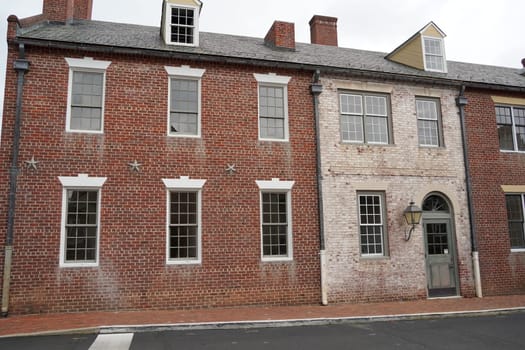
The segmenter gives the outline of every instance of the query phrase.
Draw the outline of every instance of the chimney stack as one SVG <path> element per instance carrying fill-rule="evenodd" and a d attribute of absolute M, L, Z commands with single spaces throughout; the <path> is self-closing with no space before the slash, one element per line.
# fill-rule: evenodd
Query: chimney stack
<path fill-rule="evenodd" d="M 310 24 L 311 42 L 312 44 L 316 44 L 334 46 L 338 46 L 337 33 L 337 18 L 333 17 L 314 15 L 308 24 Z"/>
<path fill-rule="evenodd" d="M 521 70 L 520 74 L 524 76 L 525 76 L 525 58 L 523 58 L 521 62 L 522 63 L 522 67 L 523 67 Z"/>
<path fill-rule="evenodd" d="M 295 50 L 295 34 L 294 23 L 275 21 L 270 29 L 266 35 L 264 41 L 267 46 L 274 48 L 288 50 Z"/>
<path fill-rule="evenodd" d="M 75 19 L 91 20 L 92 12 L 92 0 L 43 0 L 43 13 L 47 20 L 66 23 L 73 21 Z"/>

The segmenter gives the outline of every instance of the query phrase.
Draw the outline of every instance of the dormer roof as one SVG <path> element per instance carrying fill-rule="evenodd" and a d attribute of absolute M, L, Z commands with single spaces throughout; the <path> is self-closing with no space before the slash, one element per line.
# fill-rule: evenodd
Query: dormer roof
<path fill-rule="evenodd" d="M 420 30 L 386 56 L 385 58 L 391 61 L 403 64 L 410 67 L 426 71 L 447 72 L 444 44 L 443 39 L 447 36 L 435 23 L 431 21 Z"/>

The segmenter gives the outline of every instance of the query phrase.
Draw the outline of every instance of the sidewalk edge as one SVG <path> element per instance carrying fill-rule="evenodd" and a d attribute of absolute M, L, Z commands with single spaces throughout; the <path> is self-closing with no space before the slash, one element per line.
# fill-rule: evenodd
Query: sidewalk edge
<path fill-rule="evenodd" d="M 100 334 L 123 333 L 133 333 L 188 330 L 241 329 L 258 328 L 289 327 L 325 325 L 343 323 L 378 322 L 404 320 L 427 319 L 439 318 L 483 316 L 498 315 L 525 311 L 525 307 L 513 307 L 511 308 L 504 308 L 480 310 L 441 312 L 365 316 L 331 317 L 265 320 L 226 321 L 161 324 L 127 325 L 98 326 L 66 329 L 62 330 L 41 331 L 4 335 L 0 335 L 0 339 L 22 337 L 47 336 L 52 336 L 74 334 Z"/>

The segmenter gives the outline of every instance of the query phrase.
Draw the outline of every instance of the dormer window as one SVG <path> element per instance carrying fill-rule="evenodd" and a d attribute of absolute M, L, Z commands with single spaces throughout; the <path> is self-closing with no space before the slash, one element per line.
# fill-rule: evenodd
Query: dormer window
<path fill-rule="evenodd" d="M 171 22 L 170 26 L 171 32 L 171 42 L 174 43 L 183 44 L 194 45 L 195 39 L 195 10 L 187 8 L 171 7 Z"/>
<path fill-rule="evenodd" d="M 387 59 L 419 70 L 433 72 L 447 73 L 447 69 L 444 42 L 445 34 L 435 23 L 431 22 L 423 28 L 385 57 Z"/>
<path fill-rule="evenodd" d="M 164 0 L 164 7 L 162 25 L 162 34 L 166 43 L 166 44 L 188 46 L 199 46 L 199 16 L 202 3 L 198 0 L 182 1 L 178 0 Z"/>
<path fill-rule="evenodd" d="M 445 70 L 445 61 L 443 45 L 443 40 L 437 38 L 423 37 L 423 43 L 425 59 L 425 70 L 431 71 L 444 72 Z"/>

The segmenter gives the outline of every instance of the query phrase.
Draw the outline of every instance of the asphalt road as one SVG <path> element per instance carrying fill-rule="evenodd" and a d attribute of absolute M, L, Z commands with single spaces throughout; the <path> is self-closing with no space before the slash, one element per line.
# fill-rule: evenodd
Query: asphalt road
<path fill-rule="evenodd" d="M 525 349 L 525 312 L 495 316 L 464 317 L 423 320 L 347 323 L 316 326 L 286 327 L 226 330 L 227 329 L 150 332 L 120 335 L 78 335 L 14 338 L 0 339 L 0 349 L 29 350 L 35 349 L 114 350 L 149 350 L 182 349 L 186 350 L 199 349 L 229 350 L 242 349 L 257 350 L 261 349 L 270 350 L 351 349 L 470 349 L 482 350 L 487 349 Z"/>

